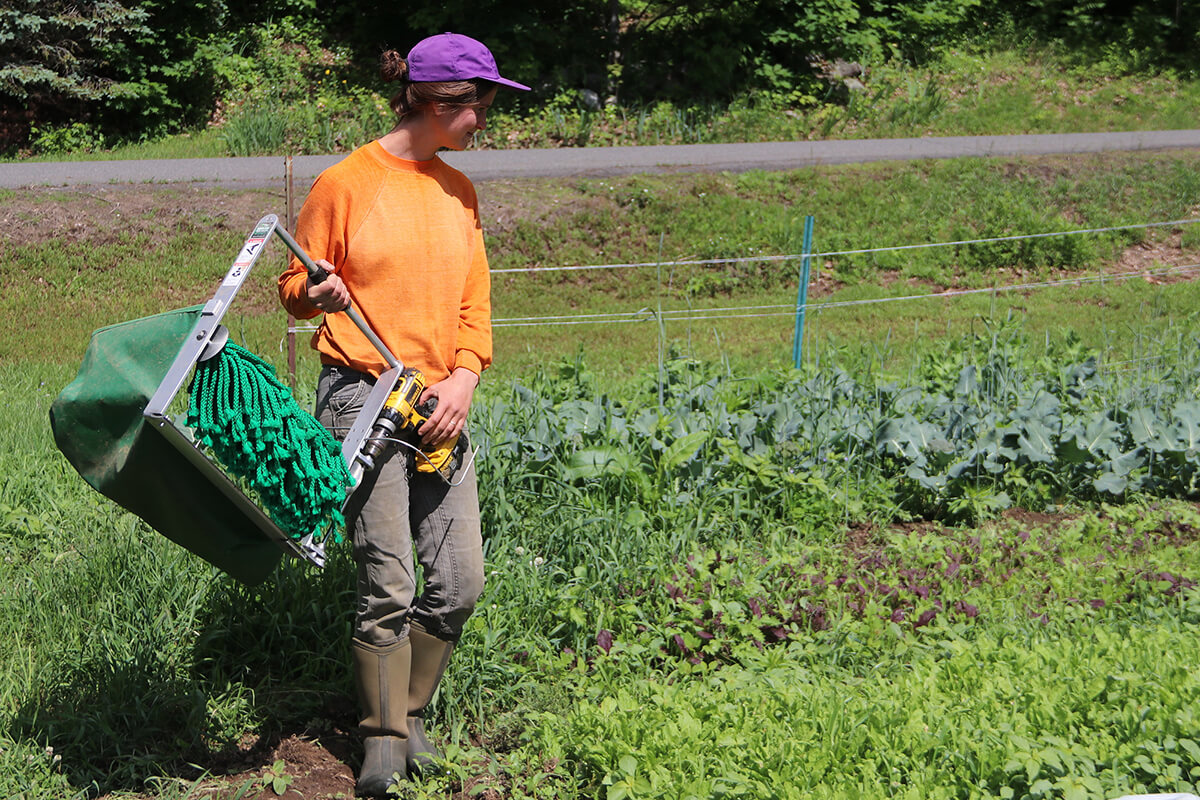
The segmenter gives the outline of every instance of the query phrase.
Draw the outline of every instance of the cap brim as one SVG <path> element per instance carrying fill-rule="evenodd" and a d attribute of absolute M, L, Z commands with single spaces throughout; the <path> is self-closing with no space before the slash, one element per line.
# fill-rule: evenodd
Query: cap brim
<path fill-rule="evenodd" d="M 525 85 L 502 77 L 497 77 L 493 78 L 487 79 L 499 85 L 518 90 L 527 91 L 531 91 L 531 87 Z"/>

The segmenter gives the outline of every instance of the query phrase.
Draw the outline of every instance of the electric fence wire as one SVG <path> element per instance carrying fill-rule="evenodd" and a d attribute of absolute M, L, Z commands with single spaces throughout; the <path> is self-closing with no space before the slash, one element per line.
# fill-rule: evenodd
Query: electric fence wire
<path fill-rule="evenodd" d="M 1026 240 L 1086 234 L 1095 234 L 1128 230 L 1175 226 L 1200 222 L 1200 218 L 1189 219 L 1034 234 L 1022 234 L 1007 236 L 929 243 L 810 253 L 808 257 L 816 259 L 838 256 L 866 254 Z M 805 254 L 772 255 L 703 259 L 585 265 L 491 269 L 491 274 L 522 273 L 537 273 L 590 270 L 629 269 L 671 266 L 712 266 L 756 262 L 780 262 L 803 259 Z"/>
<path fill-rule="evenodd" d="M 1106 275 L 1077 276 L 1058 280 L 970 289 L 961 289 L 917 295 L 812 303 L 799 306 L 793 303 L 782 304 L 663 311 L 660 319 L 694 321 L 758 318 L 792 315 L 800 308 L 818 310 L 901 301 L 1027 290 L 1165 275 L 1198 269 L 1200 263 L 1159 269 Z M 846 250 L 827 251 L 809 254 L 811 259 L 825 259 L 831 257 L 1026 240 L 1185 225 L 1200 222 L 1200 217 L 1176 220 L 1055 232 Z M 492 269 L 492 274 L 625 269 L 671 266 L 714 266 L 758 262 L 782 262 L 803 259 L 805 254 L 780 255 L 550 267 Z M 625 323 L 651 321 L 658 318 L 655 311 L 645 307 L 633 311 L 585 314 L 492 319 L 493 328 Z M 317 325 L 291 325 L 285 330 L 289 334 L 316 331 Z"/>
<path fill-rule="evenodd" d="M 1109 281 L 1115 282 L 1134 278 L 1157 277 L 1200 269 L 1200 263 L 1162 268 L 1101 275 L 1084 275 L 1054 280 L 978 288 L 950 290 L 924 294 L 813 303 L 807 303 L 800 307 L 795 304 L 781 304 L 716 308 L 667 310 L 662 313 L 662 320 L 697 321 L 723 319 L 761 318 L 793 315 L 799 307 L 815 311 L 836 308 L 925 299 L 944 298 L 969 295 L 1032 290 L 1074 285 L 1078 286 Z M 566 316 L 493 319 L 493 327 L 541 326 L 643 322 L 655 319 L 655 312 L 647 308 L 634 311 Z"/>

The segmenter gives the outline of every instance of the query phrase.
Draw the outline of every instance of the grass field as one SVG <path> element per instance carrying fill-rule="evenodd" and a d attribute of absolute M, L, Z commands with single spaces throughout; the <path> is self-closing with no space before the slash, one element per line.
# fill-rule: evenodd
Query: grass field
<path fill-rule="evenodd" d="M 481 183 L 498 319 L 538 323 L 496 327 L 496 359 L 474 406 L 489 583 L 435 705 L 433 723 L 448 745 L 446 771 L 406 790 L 406 797 L 587 798 L 789 797 L 1112 798 L 1126 793 L 1196 791 L 1200 772 L 1200 683 L 1198 679 L 1200 416 L 1195 223 L 1128 228 L 1197 217 L 1197 155 L 1188 152 L 834 167 L 791 172 Z M 0 194 L 0 396 L 7 411 L 0 424 L 0 796 L 18 798 L 349 798 L 358 751 L 346 643 L 353 600 L 349 553 L 336 547 L 324 572 L 288 562 L 258 588 L 224 577 L 86 486 L 53 445 L 46 412 L 75 371 L 93 328 L 206 300 L 259 216 L 284 212 L 282 192 L 110 186 Z M 273 261 L 260 265 L 227 321 L 235 339 L 286 371 L 286 321 L 275 305 Z M 816 217 L 816 251 L 876 250 L 816 259 L 802 370 L 792 366 L 797 259 L 804 215 Z M 880 248 L 1116 227 L 1103 233 L 900 250 Z M 299 397 L 310 403 L 313 363 L 299 335 Z M 641 321 L 586 323 L 577 315 L 633 312 Z M 643 267 L 565 272 L 553 267 L 648 263 Z"/>
<path fill-rule="evenodd" d="M 611 375 L 656 362 L 660 348 L 729 361 L 740 368 L 788 366 L 791 356 L 804 215 L 814 215 L 816 252 L 877 251 L 816 258 L 805 336 L 836 348 L 866 346 L 907 360 L 912 343 L 970 331 L 980 317 L 1018 314 L 1032 336 L 1072 329 L 1091 347 L 1147 342 L 1189 314 L 1197 237 L 1196 224 L 1146 228 L 1138 226 L 1195 218 L 1199 169 L 1191 152 L 847 166 L 785 173 L 649 176 L 605 180 L 490 182 L 480 187 L 493 267 L 498 359 L 494 375 L 506 378 L 587 347 L 591 368 Z M 229 194 L 187 186 L 164 189 L 116 187 L 76 191 L 35 189 L 0 197 L 8 221 L 0 309 L 13 323 L 0 333 L 0 359 L 24 360 L 34 348 L 46 361 L 76 362 L 91 330 L 110 322 L 205 300 L 259 216 L 286 212 L 279 190 Z M 270 289 L 284 250 L 275 245 L 276 258 L 260 266 L 233 319 L 254 352 L 279 353 L 285 326 Z M 935 247 L 920 245 L 1100 228 L 1136 226 L 1104 233 Z M 621 315 L 642 321 L 581 324 L 587 314 Z M 559 271 L 557 267 L 650 264 L 644 267 Z M 839 305 L 893 297 L 925 297 L 903 302 Z M 989 287 L 1001 291 L 963 296 L 930 296 Z M 66 320 L 45 311 L 65 304 L 73 308 Z M 677 264 L 759 257 L 761 262 Z M 1075 278 L 1081 286 L 1041 286 Z"/>

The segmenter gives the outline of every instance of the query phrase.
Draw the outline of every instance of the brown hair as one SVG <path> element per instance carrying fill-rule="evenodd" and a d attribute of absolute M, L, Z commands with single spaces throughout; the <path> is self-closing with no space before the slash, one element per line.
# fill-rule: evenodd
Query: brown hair
<path fill-rule="evenodd" d="M 461 106 L 475 104 L 490 91 L 495 84 L 485 79 L 472 79 L 460 81 L 416 82 L 408 79 L 408 63 L 397 50 L 386 50 L 381 57 L 381 76 L 385 82 L 400 82 L 400 88 L 389 101 L 389 105 L 397 116 L 402 119 L 413 113 L 438 104 Z"/>

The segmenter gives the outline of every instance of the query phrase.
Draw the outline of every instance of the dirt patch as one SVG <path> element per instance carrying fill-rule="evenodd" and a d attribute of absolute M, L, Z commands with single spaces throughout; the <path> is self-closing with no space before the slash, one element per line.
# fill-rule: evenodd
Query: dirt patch
<path fill-rule="evenodd" d="M 1037 512 L 1019 508 L 1010 508 L 1003 511 L 1000 515 L 1002 519 L 1014 522 L 1023 528 L 1046 527 L 1063 524 L 1074 517 L 1044 512 Z"/>
<path fill-rule="evenodd" d="M 844 549 L 855 559 L 868 554 L 874 554 L 882 547 L 882 541 L 879 530 L 874 526 L 868 523 L 854 523 L 845 531 Z"/>
<path fill-rule="evenodd" d="M 282 189 L 229 190 L 198 185 L 177 184 L 165 185 L 120 185 L 61 187 L 29 187 L 0 199 L 0 256 L 6 249 L 58 241 L 100 246 L 145 235 L 227 230 L 247 234 L 262 216 L 273 212 L 286 221 L 288 213 L 286 192 Z M 481 215 L 489 232 L 500 233 L 511 230 L 521 221 L 541 222 L 578 211 L 581 199 L 562 184 L 532 180 L 521 181 L 499 180 L 480 184 Z M 292 200 L 293 214 L 299 210 L 309 187 L 298 187 Z"/>
<path fill-rule="evenodd" d="M 207 800 L 216 800 L 282 798 L 286 800 L 349 800 L 354 797 L 355 772 L 362 754 L 355 735 L 339 725 L 322 731 L 307 731 L 266 739 L 249 736 L 238 746 L 197 760 L 190 768 L 200 767 L 205 773 L 178 776 L 177 780 L 192 788 L 187 797 Z M 151 800 L 159 795 L 123 793 L 118 797 Z M 117 800 L 118 795 L 103 795 L 98 800 Z M 276 785 L 283 792 L 275 792 Z"/>
<path fill-rule="evenodd" d="M 260 765 L 213 781 L 204 787 L 209 794 L 201 796 L 219 800 L 235 797 L 247 783 L 253 787 L 245 796 L 266 798 L 279 797 L 285 800 L 340 800 L 354 797 L 355 775 L 352 767 L 330 749 L 331 741 L 327 738 L 315 739 L 300 735 L 290 735 L 266 749 L 256 747 L 251 752 L 255 754 L 254 761 L 261 761 Z M 276 785 L 283 790 L 280 794 L 275 791 Z M 331 743 L 340 751 L 339 743 Z"/>
<path fill-rule="evenodd" d="M 324 800 L 328 798 L 352 798 L 354 794 L 355 776 L 351 767 L 340 759 L 324 743 L 293 735 L 279 742 L 269 753 L 266 767 L 232 777 L 229 782 L 233 785 L 240 786 L 248 779 L 255 780 L 266 789 L 265 780 L 271 777 L 276 773 L 266 774 L 277 764 L 283 765 L 278 774 L 286 780 L 286 790 L 279 796 L 287 800 Z M 274 788 L 264 791 L 265 796 L 274 796 Z"/>
<path fill-rule="evenodd" d="M 100 246 L 146 235 L 229 231 L 244 234 L 267 212 L 288 218 L 287 198 L 282 188 L 231 191 L 199 185 L 123 185 L 62 187 L 30 187 L 0 200 L 0 259 L 9 248 L 60 241 Z M 544 179 L 486 181 L 479 184 L 481 215 L 490 234 L 503 236 L 523 223 L 554 225 L 565 215 L 590 211 L 605 216 L 621 213 L 620 206 L 610 199 L 581 195 L 568 181 Z M 1164 232 L 1150 232 L 1145 241 L 1130 246 L 1102 269 L 1103 274 L 1127 276 L 1137 274 L 1154 285 L 1196 280 L 1199 270 L 1187 268 L 1197 263 L 1197 250 L 1184 247 L 1182 232 L 1177 229 Z M 907 277 L 895 270 L 878 273 L 877 282 L 886 287 L 903 281 L 913 289 L 934 293 L 971 288 L 951 273 L 936 281 Z M 1026 282 L 1094 277 L 1095 272 L 1059 271 L 1048 274 L 1017 268 L 997 268 L 995 276 L 997 288 Z M 829 296 L 845 286 L 830 262 L 815 271 L 810 296 Z M 308 188 L 298 186 L 292 211 L 298 210 Z"/>
<path fill-rule="evenodd" d="M 542 221 L 554 218 L 564 213 L 573 213 L 579 210 L 577 203 L 583 199 L 578 192 L 568 190 L 568 185 L 561 180 L 545 179 L 524 179 L 520 180 L 495 180 L 477 183 L 481 215 L 487 232 L 499 235 L 514 228 L 521 221 Z"/>
<path fill-rule="evenodd" d="M 1115 274 L 1141 273 L 1142 278 L 1152 284 L 1168 284 L 1196 280 L 1199 269 L 1184 267 L 1194 267 L 1196 263 L 1196 254 L 1194 250 L 1185 249 L 1182 244 L 1182 232 L 1172 231 L 1164 241 L 1148 241 L 1136 244 L 1125 249 L 1108 271 Z"/>
<path fill-rule="evenodd" d="M 35 187 L 24 189 L 0 201 L 0 255 L 8 248 L 63 240 L 91 245 L 104 245 L 143 235 L 152 236 L 166 231 L 177 232 L 224 230 L 249 231 L 257 220 L 267 213 L 285 214 L 284 193 L 267 190 L 233 192 L 175 184 L 170 186 L 121 185 L 62 188 Z"/>

